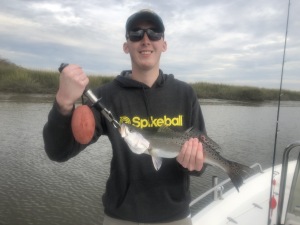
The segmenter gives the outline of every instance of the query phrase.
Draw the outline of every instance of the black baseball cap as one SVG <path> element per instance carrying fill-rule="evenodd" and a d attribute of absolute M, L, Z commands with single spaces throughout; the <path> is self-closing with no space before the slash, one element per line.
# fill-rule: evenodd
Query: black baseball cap
<path fill-rule="evenodd" d="M 156 29 L 160 32 L 164 33 L 165 29 L 163 22 L 160 16 L 153 11 L 148 9 L 143 9 L 133 14 L 127 19 L 126 26 L 126 34 L 135 27 L 138 22 L 145 21 L 150 22 L 154 24 Z"/>

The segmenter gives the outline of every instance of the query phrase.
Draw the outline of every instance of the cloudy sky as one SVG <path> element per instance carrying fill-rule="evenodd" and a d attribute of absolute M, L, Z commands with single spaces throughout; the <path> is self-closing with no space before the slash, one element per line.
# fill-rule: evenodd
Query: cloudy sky
<path fill-rule="evenodd" d="M 162 56 L 161 67 L 165 73 L 173 73 L 176 78 L 189 82 L 205 81 L 205 82 L 252 86 L 271 88 L 279 88 L 282 63 L 288 4 L 288 0 L 179 0 L 161 1 L 113 0 L 109 1 L 97 0 L 0 0 L 0 57 L 27 68 L 56 70 L 61 62 L 66 62 L 80 64 L 88 74 L 117 75 L 122 70 L 130 68 L 130 60 L 128 55 L 123 52 L 122 47 L 125 40 L 125 22 L 129 15 L 143 8 L 149 8 L 160 14 L 165 24 L 168 49 Z M 300 91 L 300 0 L 291 0 L 290 16 L 283 84 L 283 88 Z"/>

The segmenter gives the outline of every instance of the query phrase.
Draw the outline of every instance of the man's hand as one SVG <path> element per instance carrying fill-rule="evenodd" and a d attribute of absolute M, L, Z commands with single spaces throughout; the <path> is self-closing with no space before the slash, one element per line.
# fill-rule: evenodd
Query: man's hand
<path fill-rule="evenodd" d="M 182 148 L 179 154 L 176 159 L 183 167 L 188 169 L 190 171 L 195 171 L 193 170 L 199 171 L 202 169 L 204 161 L 203 150 L 202 143 L 196 138 L 192 138 L 185 142 L 185 143 L 182 147 Z"/>
<path fill-rule="evenodd" d="M 80 98 L 89 82 L 88 78 L 80 66 L 72 64 L 70 64 L 63 69 L 60 75 L 59 89 L 56 95 L 56 100 L 60 108 L 61 113 L 65 115 L 71 112 L 72 109 L 75 102 Z"/>

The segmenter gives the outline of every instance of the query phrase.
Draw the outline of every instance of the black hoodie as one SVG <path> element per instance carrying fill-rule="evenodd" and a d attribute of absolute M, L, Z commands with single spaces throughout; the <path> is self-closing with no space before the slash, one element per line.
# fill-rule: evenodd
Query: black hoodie
<path fill-rule="evenodd" d="M 111 141 L 113 153 L 109 177 L 106 186 L 106 190 L 103 196 L 103 202 L 106 214 L 114 218 L 131 221 L 145 223 L 168 222 L 184 218 L 190 214 L 189 209 L 190 196 L 189 185 L 189 172 L 183 168 L 175 159 L 163 159 L 162 166 L 159 171 L 155 170 L 150 156 L 145 154 L 139 155 L 132 153 L 116 129 L 98 112 L 94 111 L 96 122 L 96 130 L 94 138 L 90 144 L 95 142 L 102 135 L 107 135 Z M 94 92 L 97 97 L 101 97 L 101 101 L 121 122 L 125 122 L 144 129 L 156 129 L 162 125 L 167 125 L 173 129 L 182 131 L 192 127 L 205 132 L 204 121 L 197 97 L 190 85 L 175 79 L 172 75 L 163 74 L 161 70 L 159 76 L 152 88 L 129 78 L 130 71 L 124 71 L 111 82 L 98 88 Z M 45 148 L 50 159 L 57 161 L 65 161 L 74 156 L 88 145 L 81 145 L 75 141 L 70 128 L 71 116 L 62 116 L 59 112 L 55 102 L 43 131 Z"/>

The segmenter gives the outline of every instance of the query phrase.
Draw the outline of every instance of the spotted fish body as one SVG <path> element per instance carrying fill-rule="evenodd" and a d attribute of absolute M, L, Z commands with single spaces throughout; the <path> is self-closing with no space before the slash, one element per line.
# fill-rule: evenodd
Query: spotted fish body
<path fill-rule="evenodd" d="M 120 132 L 125 141 L 133 152 L 138 154 L 145 153 L 152 156 L 154 167 L 158 170 L 160 167 L 162 162 L 161 158 L 175 158 L 179 153 L 183 144 L 191 138 L 197 138 L 203 145 L 204 163 L 220 168 L 228 174 L 237 190 L 243 184 L 243 180 L 251 173 L 251 168 L 236 162 L 228 160 L 221 155 L 221 147 L 204 133 L 196 130 L 190 129 L 183 133 L 175 131 L 167 127 L 160 127 L 157 132 L 147 132 L 143 130 L 123 124 L 121 126 Z"/>

